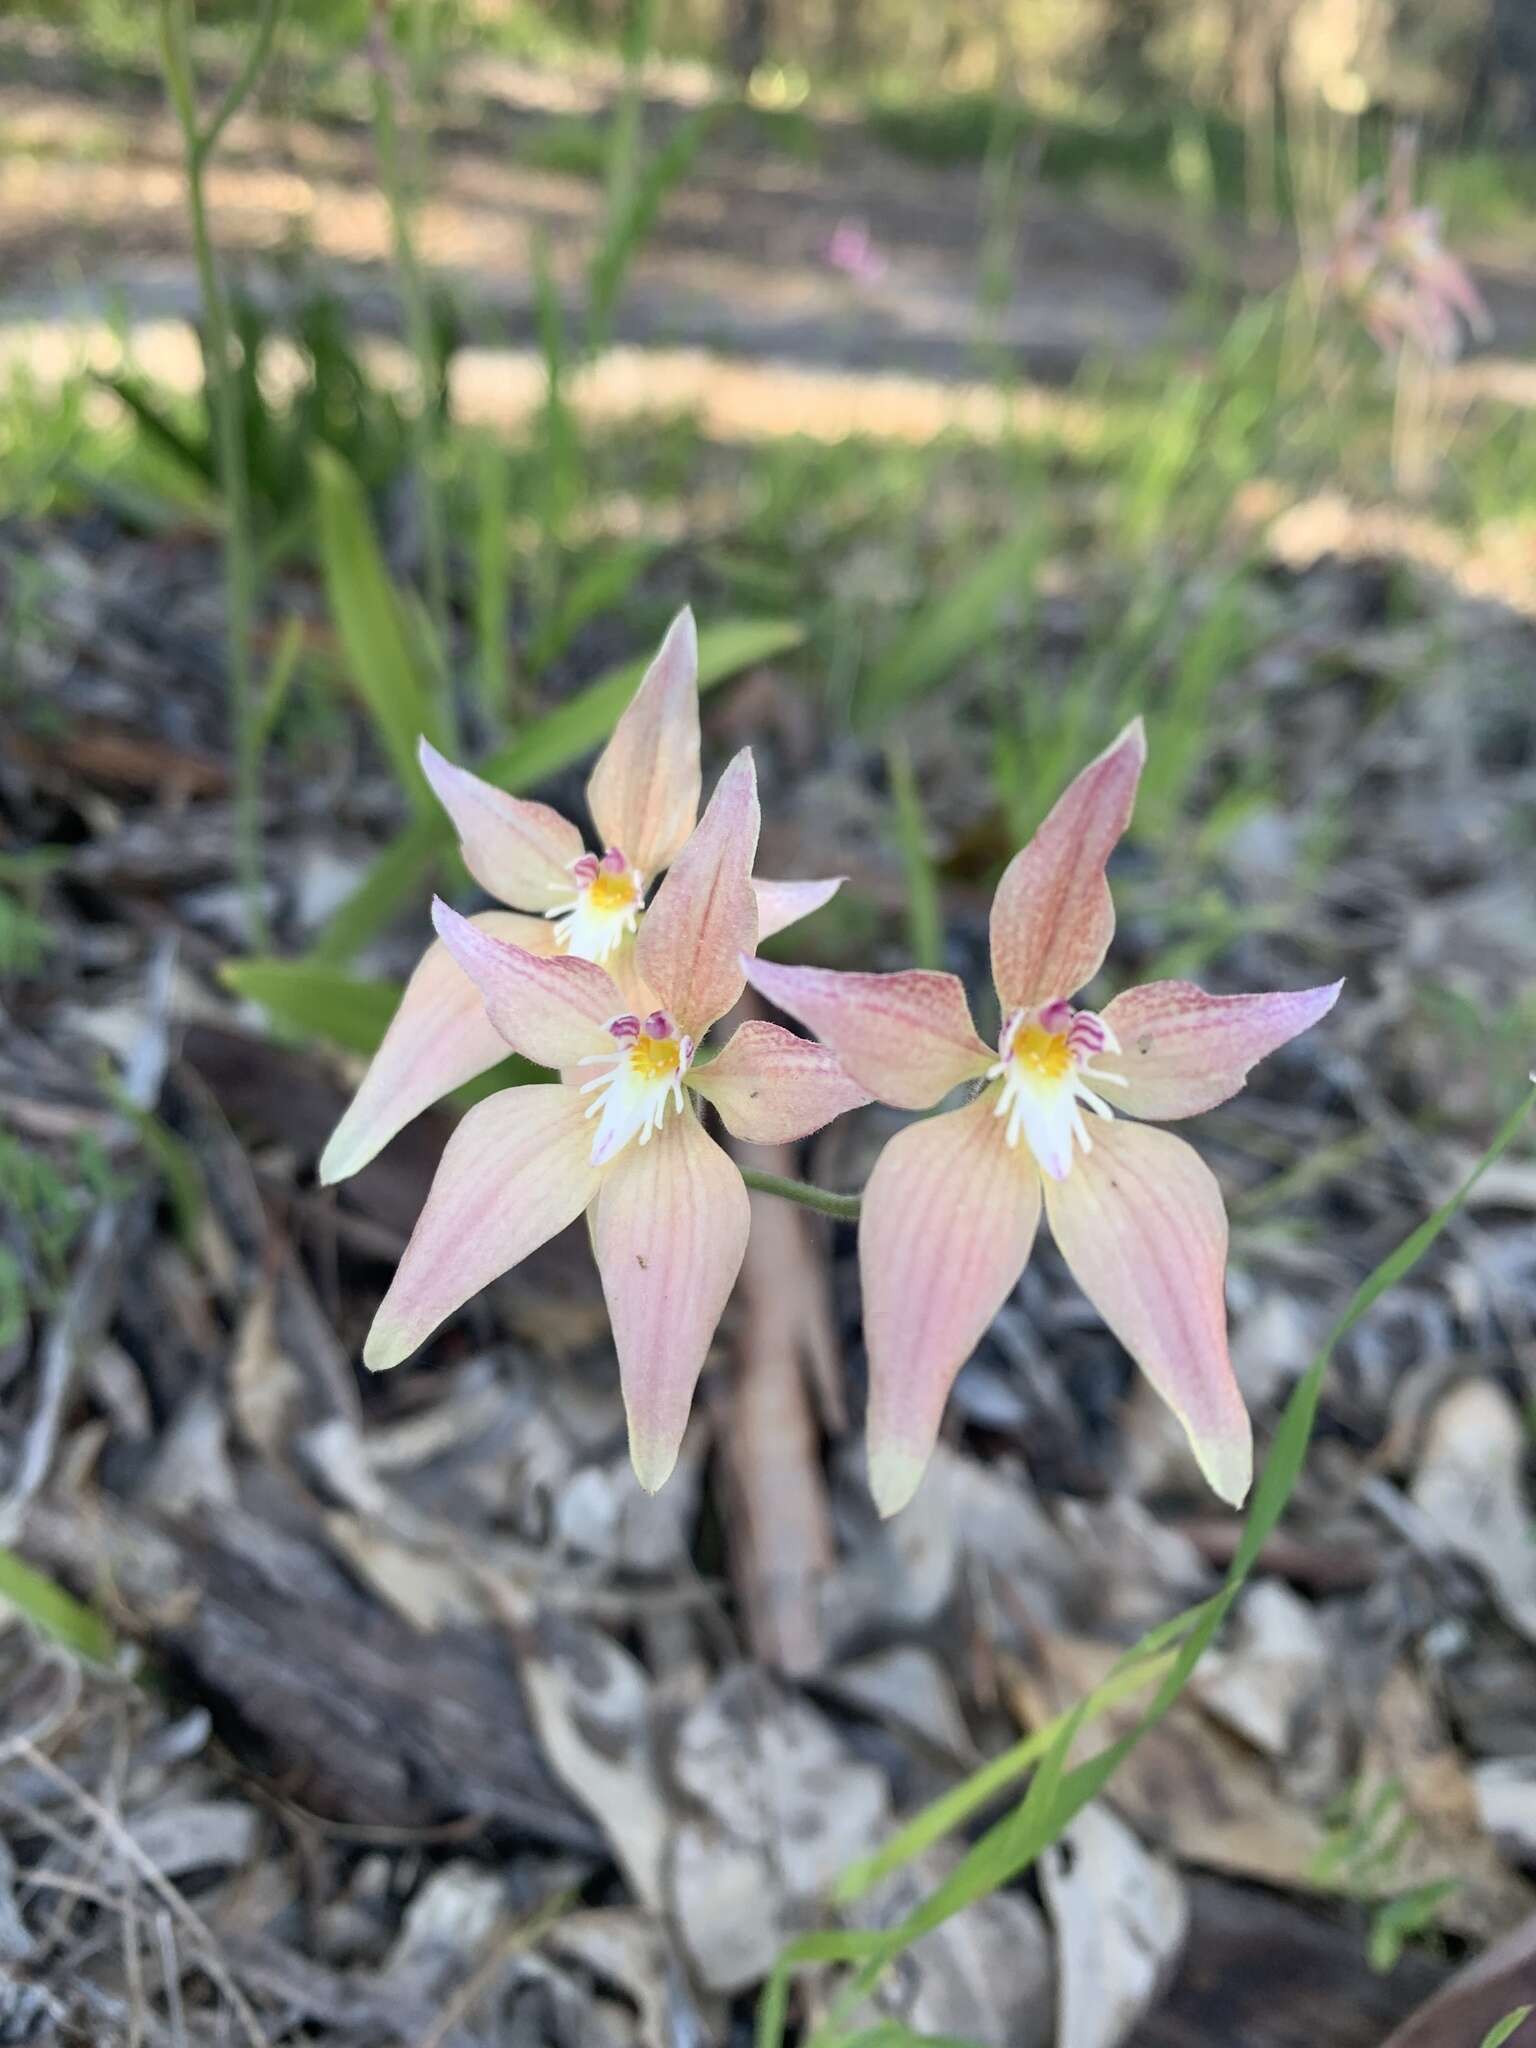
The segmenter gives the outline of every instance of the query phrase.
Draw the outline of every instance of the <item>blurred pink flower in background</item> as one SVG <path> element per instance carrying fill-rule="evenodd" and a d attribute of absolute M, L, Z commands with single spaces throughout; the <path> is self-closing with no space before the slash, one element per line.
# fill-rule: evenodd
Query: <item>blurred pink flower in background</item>
<path fill-rule="evenodd" d="M 1352 308 L 1379 347 L 1389 354 L 1409 343 L 1432 362 L 1449 363 L 1459 353 L 1464 329 L 1483 339 L 1493 331 L 1488 309 L 1464 265 L 1445 248 L 1439 210 L 1412 203 L 1418 140 L 1409 130 L 1395 137 L 1386 180 L 1371 180 L 1347 204 L 1340 216 L 1323 274 L 1324 291 Z"/>
<path fill-rule="evenodd" d="M 858 217 L 845 217 L 837 224 L 826 246 L 825 259 L 830 266 L 862 284 L 872 284 L 879 281 L 888 271 L 888 259 L 875 243 L 867 222 Z"/>

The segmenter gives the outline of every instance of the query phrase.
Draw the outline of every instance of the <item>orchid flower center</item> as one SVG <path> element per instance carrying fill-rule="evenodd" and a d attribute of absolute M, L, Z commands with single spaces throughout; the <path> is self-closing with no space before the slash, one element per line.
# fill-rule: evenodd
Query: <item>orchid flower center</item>
<path fill-rule="evenodd" d="M 657 1010 L 642 1020 L 631 1013 L 615 1017 L 606 1027 L 615 1044 L 614 1052 L 588 1055 L 579 1064 L 607 1069 L 581 1086 L 581 1093 L 595 1096 L 586 1117 L 599 1119 L 591 1154 L 592 1163 L 600 1166 L 615 1156 L 635 1136 L 643 1147 L 661 1127 L 669 1104 L 680 1112 L 683 1107 L 682 1083 L 694 1057 L 694 1040 L 681 1033 L 667 1013 Z"/>
<path fill-rule="evenodd" d="M 560 950 L 600 964 L 606 961 L 623 940 L 636 931 L 644 900 L 644 879 L 618 848 L 608 848 L 600 858 L 588 852 L 571 864 L 570 898 L 555 905 L 545 915 L 556 922 L 555 941 Z"/>
<path fill-rule="evenodd" d="M 1003 1136 L 1011 1149 L 1024 1140 L 1041 1171 L 1059 1182 L 1071 1168 L 1074 1138 L 1087 1154 L 1093 1146 L 1083 1114 L 1084 1107 L 1109 1120 L 1114 1112 L 1095 1090 L 1102 1084 L 1124 1085 L 1124 1076 L 1096 1070 L 1092 1063 L 1099 1054 L 1121 1050 L 1114 1033 L 1101 1017 L 1089 1011 L 1074 1011 L 1065 1000 L 1056 1000 L 1037 1009 L 1016 1011 L 1006 1022 L 999 1044 L 999 1060 L 988 1069 L 987 1079 L 1003 1081 L 993 1113 L 1007 1120 Z"/>

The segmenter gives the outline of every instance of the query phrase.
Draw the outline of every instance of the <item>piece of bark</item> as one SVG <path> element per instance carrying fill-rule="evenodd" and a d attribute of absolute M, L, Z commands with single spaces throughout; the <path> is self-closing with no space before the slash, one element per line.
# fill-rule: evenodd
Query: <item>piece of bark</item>
<path fill-rule="evenodd" d="M 231 1124 L 259 1144 L 280 1143 L 294 1153 L 302 1177 L 309 1178 L 326 1139 L 346 1107 L 348 1094 L 323 1059 L 240 1031 L 200 1023 L 187 1028 L 181 1056 L 202 1078 Z M 430 1111 L 404 1128 L 381 1156 L 346 1184 L 339 1199 L 392 1230 L 402 1247 L 419 1215 L 453 1120 L 439 1111 Z"/>
<path fill-rule="evenodd" d="M 831 1519 L 807 1375 L 835 1358 L 824 1261 L 813 1238 L 814 1220 L 786 1200 L 756 1192 L 751 1194 L 751 1232 L 740 1278 L 736 1374 L 724 1401 L 723 1450 L 733 1509 L 728 1521 L 731 1575 L 738 1589 L 751 1647 L 760 1660 L 794 1676 L 819 1668 L 826 1652 L 817 1590 L 835 1555 Z M 794 1173 L 796 1161 L 788 1149 L 735 1144 L 731 1149 L 741 1163 L 781 1176 Z"/>
<path fill-rule="evenodd" d="M 316 1508 L 295 1486 L 268 1471 L 242 1473 L 240 1506 L 173 1521 L 119 1509 L 90 1520 L 41 1505 L 29 1516 L 23 1547 L 36 1562 L 89 1588 L 106 1574 L 159 1658 L 212 1711 L 225 1742 L 257 1772 L 277 1780 L 286 1799 L 327 1818 L 366 1826 L 423 1827 L 468 1814 L 565 1849 L 601 1853 L 601 1834 L 550 1774 L 531 1730 L 514 1658 L 501 1634 L 488 1627 L 448 1627 L 427 1636 L 361 1590 L 332 1558 Z"/>
<path fill-rule="evenodd" d="M 1302 2048 L 1378 2048 L 1386 2032 L 1445 1980 L 1448 1967 L 1421 1949 L 1409 1948 L 1389 1974 L 1374 1973 L 1367 1962 L 1367 1917 L 1360 1908 L 1320 1909 L 1269 1891 L 1205 1876 L 1190 1879 L 1191 1924 L 1182 1964 L 1165 2002 L 1144 2021 L 1126 2045 L 1131 2048 Z M 1466 2048 L 1476 2048 L 1480 2035 L 1473 2030 L 1464 2037 Z M 1394 2036 L 1391 2048 L 1410 2048 Z"/>

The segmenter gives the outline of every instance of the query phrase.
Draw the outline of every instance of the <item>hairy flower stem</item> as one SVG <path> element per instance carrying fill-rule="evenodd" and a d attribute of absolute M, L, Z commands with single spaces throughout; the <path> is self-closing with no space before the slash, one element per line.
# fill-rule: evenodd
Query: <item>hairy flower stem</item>
<path fill-rule="evenodd" d="M 857 1194 L 842 1194 L 793 1179 L 742 1167 L 741 1172 L 746 1185 L 751 1189 L 797 1203 L 840 1221 L 858 1221 L 861 1209 L 861 1196 Z"/>
<path fill-rule="evenodd" d="M 225 503 L 224 553 L 227 590 L 227 639 L 235 754 L 235 861 L 252 946 L 264 938 L 261 801 L 261 735 L 252 664 L 257 577 L 246 454 L 232 355 L 232 332 L 228 306 L 215 258 L 207 212 L 204 171 L 225 127 L 253 88 L 269 60 L 284 0 L 264 0 L 243 64 L 206 126 L 199 123 L 190 47 L 190 0 L 160 0 L 159 15 L 163 66 L 169 95 L 183 138 L 190 226 L 203 311 L 205 382 L 215 433 L 219 480 Z"/>
<path fill-rule="evenodd" d="M 430 305 L 414 241 L 412 184 L 403 167 L 392 52 L 382 16 L 374 24 L 372 49 L 374 135 L 380 178 L 390 215 L 396 272 L 408 344 L 416 365 L 419 399 L 410 423 L 419 495 L 428 614 L 434 631 L 442 694 L 451 732 L 453 706 L 445 683 L 449 671 L 451 618 L 446 523 L 438 474 L 434 411 L 438 368 L 433 340 Z"/>

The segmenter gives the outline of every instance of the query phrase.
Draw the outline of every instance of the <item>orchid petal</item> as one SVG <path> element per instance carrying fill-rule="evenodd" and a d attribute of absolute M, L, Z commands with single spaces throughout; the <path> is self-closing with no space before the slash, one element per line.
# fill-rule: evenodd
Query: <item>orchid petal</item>
<path fill-rule="evenodd" d="M 975 1032 L 963 986 L 954 975 L 921 969 L 883 974 L 785 966 L 757 959 L 744 962 L 747 978 L 762 995 L 816 1033 L 835 1054 L 849 1077 L 881 1100 L 906 1109 L 927 1109 L 937 1103 L 956 1085 L 984 1074 L 994 1055 Z"/>
<path fill-rule="evenodd" d="M 641 975 L 636 956 L 636 944 L 633 938 L 626 938 L 603 965 L 622 995 L 624 1011 L 643 1017 L 663 1006 L 659 997 Z"/>
<path fill-rule="evenodd" d="M 473 1106 L 450 1136 L 425 1205 L 367 1338 L 363 1362 L 373 1371 L 399 1364 L 463 1303 L 570 1223 L 590 1202 L 600 1179 L 589 1158 L 591 1137 L 581 1097 L 568 1088 L 553 1084 L 506 1089 Z"/>
<path fill-rule="evenodd" d="M 696 1039 L 737 1001 L 743 986 L 741 956 L 754 951 L 758 918 L 750 879 L 760 824 L 755 772 L 750 750 L 744 748 L 726 768 L 695 831 L 673 863 L 642 920 L 636 948 L 638 972 L 686 1033 Z"/>
<path fill-rule="evenodd" d="M 990 929 L 993 977 L 1004 1013 L 1073 995 L 1098 973 L 1114 931 L 1114 911 L 1105 874 L 1106 862 L 1129 822 L 1146 750 L 1143 722 L 1136 718 L 1104 753 L 1082 770 L 1059 799 L 1029 843 L 1012 859 L 999 884 L 991 910 Z"/>
<path fill-rule="evenodd" d="M 1252 1431 L 1228 1354 L 1223 1284 L 1229 1231 L 1216 1178 L 1190 1146 L 1169 1132 L 1118 1121 L 1094 1127 L 1092 1152 L 1078 1156 L 1065 1180 L 1044 1183 L 1047 1214 L 1056 1243 L 1084 1293 L 1182 1423 L 1205 1479 L 1224 1501 L 1240 1506 L 1252 1481 Z"/>
<path fill-rule="evenodd" d="M 1115 998 L 1102 1014 L 1120 1049 L 1095 1056 L 1098 1072 L 1124 1074 L 1125 1084 L 1112 1090 L 1113 1107 L 1139 1117 L 1174 1119 L 1195 1115 L 1231 1097 L 1242 1087 L 1253 1065 L 1325 1016 L 1337 1000 L 1343 982 L 1298 991 L 1226 996 L 1212 996 L 1186 981 L 1170 981 L 1137 987 Z"/>
<path fill-rule="evenodd" d="M 729 1131 L 742 1141 L 770 1145 L 793 1144 L 844 1112 L 868 1103 L 870 1095 L 849 1079 L 830 1049 L 763 1020 L 743 1022 L 714 1061 L 689 1072 L 689 1087 L 715 1105 Z"/>
<path fill-rule="evenodd" d="M 423 738 L 418 749 L 423 772 L 458 833 L 462 857 L 471 875 L 492 895 L 518 909 L 543 913 L 562 892 L 571 889 L 570 867 L 585 851 L 580 831 L 551 807 L 515 797 L 450 762 Z"/>
<path fill-rule="evenodd" d="M 694 1388 L 744 1256 L 751 1215 L 741 1174 L 689 1110 L 666 1122 L 650 1145 L 626 1147 L 606 1173 L 594 1212 L 594 1246 L 614 1333 L 628 1420 L 632 1463 L 641 1485 L 654 1493 L 670 1475 L 687 1422 Z"/>
<path fill-rule="evenodd" d="M 891 1515 L 912 1497 L 928 1461 L 953 1379 L 1012 1291 L 1027 1261 L 1041 1211 L 1040 1176 L 1026 1155 L 1006 1147 L 989 1098 L 914 1124 L 896 1135 L 879 1157 L 863 1195 L 859 1256 L 869 1368 L 868 1454 L 871 1492 L 882 1515 Z"/>
<path fill-rule="evenodd" d="M 692 611 L 685 607 L 674 619 L 657 654 L 594 767 L 587 785 L 588 805 L 604 845 L 620 849 L 630 863 L 649 879 L 672 862 L 686 841 L 697 819 L 701 787 L 697 636 Z"/>
<path fill-rule="evenodd" d="M 435 898 L 432 919 L 441 939 L 479 991 L 493 1025 L 510 1046 L 535 1063 L 557 1069 L 575 1065 L 587 1055 L 613 1050 L 605 1025 L 627 1008 L 619 989 L 601 966 L 573 956 L 538 956 L 488 934 Z"/>
<path fill-rule="evenodd" d="M 845 877 L 834 877 L 822 880 L 788 881 L 754 878 L 752 885 L 757 904 L 759 944 L 816 911 L 835 896 Z"/>
<path fill-rule="evenodd" d="M 353 1099 L 327 1144 L 318 1168 L 321 1184 L 334 1184 L 360 1171 L 412 1119 L 447 1093 L 488 1071 L 507 1056 L 507 1041 L 490 1020 L 479 991 L 440 939 L 430 946 L 410 978 L 394 1016 Z M 532 952 L 549 952 L 554 948 L 550 926 L 541 919 L 502 911 L 482 913 L 470 921 L 476 929 Z"/>

